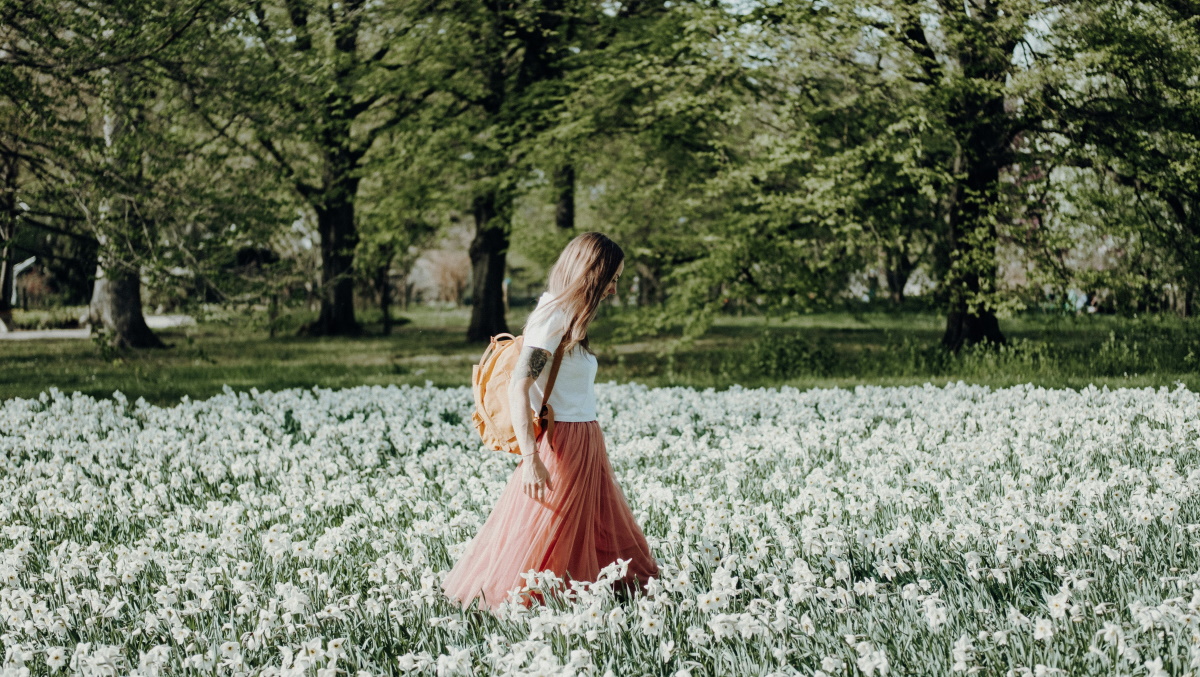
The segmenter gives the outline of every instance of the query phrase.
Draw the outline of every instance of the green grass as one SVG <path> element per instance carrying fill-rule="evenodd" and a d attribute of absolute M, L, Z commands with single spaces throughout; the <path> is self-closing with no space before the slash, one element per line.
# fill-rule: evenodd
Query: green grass
<path fill-rule="evenodd" d="M 682 345 L 672 335 L 614 342 L 614 335 L 630 318 L 614 312 L 598 319 L 592 334 L 601 365 L 597 381 L 638 382 L 653 386 L 727 387 L 735 383 L 747 386 L 850 387 L 865 384 L 883 385 L 942 384 L 960 380 L 1000 387 L 1029 382 L 1048 387 L 1114 387 L 1172 386 L 1176 381 L 1200 390 L 1200 323 L 1176 318 L 1059 317 L 1029 316 L 1001 322 L 1013 346 L 1002 351 L 969 351 L 950 357 L 937 347 L 944 319 L 931 314 L 878 313 L 809 315 L 783 322 L 751 317 L 723 317 L 704 337 Z M 115 391 L 167 405 L 186 395 L 196 400 L 220 392 L 226 384 L 236 390 L 400 384 L 465 385 L 482 346 L 464 341 L 469 309 L 439 310 L 413 309 L 388 338 L 379 334 L 379 313 L 362 313 L 367 334 L 359 338 L 306 338 L 293 335 L 303 316 L 286 319 L 273 339 L 257 319 L 212 318 L 196 326 L 158 332 L 171 347 L 161 350 L 108 352 L 85 340 L 0 341 L 0 398 L 33 397 L 50 388 L 107 397 Z M 509 326 L 518 332 L 527 311 L 517 308 L 509 315 Z"/>
<path fill-rule="evenodd" d="M 13 310 L 13 320 L 14 328 L 20 330 L 34 330 L 72 328 L 79 328 L 79 318 L 86 313 L 87 308 L 83 306 L 66 306 L 57 308 L 28 310 L 18 309 Z"/>

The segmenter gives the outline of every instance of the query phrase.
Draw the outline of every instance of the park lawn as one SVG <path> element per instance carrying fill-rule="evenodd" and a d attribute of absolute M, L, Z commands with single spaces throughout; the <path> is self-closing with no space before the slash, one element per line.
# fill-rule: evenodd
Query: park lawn
<path fill-rule="evenodd" d="M 642 337 L 614 343 L 614 332 L 624 322 L 620 314 L 598 318 L 592 337 L 601 362 L 597 382 L 637 382 L 652 386 L 727 387 L 735 383 L 747 386 L 852 387 L 859 385 L 941 385 L 959 380 L 1000 387 L 1030 382 L 1046 387 L 1132 387 L 1185 385 L 1200 390 L 1200 344 L 1196 321 L 1168 318 L 1135 320 L 1112 317 L 1023 317 L 1003 321 L 1003 330 L 1022 347 L 1010 354 L 986 355 L 943 361 L 937 347 L 943 320 L 932 313 L 838 313 L 813 314 L 781 322 L 755 317 L 723 317 L 701 338 L 681 344 L 675 336 Z M 176 402 L 184 395 L 196 400 L 221 392 L 226 385 L 236 390 L 400 384 L 465 386 L 483 347 L 464 340 L 469 309 L 413 309 L 389 337 L 380 334 L 377 314 L 364 313 L 366 335 L 356 338 L 311 338 L 281 333 L 273 338 L 253 323 L 235 318 L 157 332 L 169 345 L 167 349 L 105 353 L 89 340 L 0 341 L 0 398 L 33 397 L 50 388 L 107 397 L 116 391 L 160 405 Z M 784 373 L 756 370 L 754 343 L 767 332 L 827 346 L 821 362 Z M 515 308 L 508 321 L 519 332 L 527 311 Z"/>

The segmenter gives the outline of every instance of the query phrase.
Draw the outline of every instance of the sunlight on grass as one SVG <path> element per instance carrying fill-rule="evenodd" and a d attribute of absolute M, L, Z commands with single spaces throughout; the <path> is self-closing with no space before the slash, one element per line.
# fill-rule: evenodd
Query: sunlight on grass
<path fill-rule="evenodd" d="M 1048 387 L 1079 388 L 1091 384 L 1119 387 L 1169 386 L 1178 381 L 1194 389 L 1200 387 L 1200 337 L 1193 320 L 1163 319 L 1021 317 L 1006 321 L 1004 328 L 1011 341 L 1004 351 L 969 351 L 950 357 L 938 348 L 941 319 L 931 314 L 833 313 L 806 316 L 782 322 L 755 317 L 721 317 L 707 334 L 687 344 L 677 343 L 677 335 L 643 336 L 619 343 L 611 342 L 612 333 L 628 319 L 615 311 L 598 318 L 592 333 L 600 362 L 597 382 L 637 382 L 653 386 L 685 385 L 723 389 L 735 384 L 750 386 L 851 387 L 862 384 L 901 385 L 963 381 L 1001 387 L 1027 382 Z M 118 391 L 159 404 L 176 402 L 185 394 L 197 399 L 219 393 L 226 384 L 238 390 L 402 384 L 465 385 L 483 347 L 464 340 L 470 309 L 413 308 L 389 337 L 380 334 L 378 313 L 363 312 L 365 334 L 357 338 L 308 338 L 280 332 L 273 338 L 255 322 L 233 316 L 159 332 L 170 347 L 160 350 L 119 352 L 107 360 L 92 342 L 83 340 L 0 341 L 0 397 L 33 397 L 50 387 L 104 397 Z M 519 333 L 528 309 L 518 308 L 509 313 L 509 330 Z"/>

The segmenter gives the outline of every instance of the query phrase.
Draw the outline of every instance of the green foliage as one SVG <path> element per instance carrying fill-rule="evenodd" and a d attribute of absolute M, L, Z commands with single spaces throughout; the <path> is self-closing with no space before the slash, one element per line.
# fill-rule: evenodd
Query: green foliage
<path fill-rule="evenodd" d="M 45 2 L 34 0 L 0 7 L 1 71 L 26 89 L 0 88 L 0 155 L 14 156 L 26 166 L 17 197 L 26 205 L 19 222 L 30 252 L 60 265 L 64 258 L 91 267 L 81 275 L 94 275 L 96 264 L 115 273 L 128 272 L 147 279 L 159 298 L 182 302 L 206 296 L 232 278 L 219 269 L 229 251 L 248 243 L 259 244 L 279 219 L 278 206 L 261 186 L 263 176 L 245 163 L 235 144 L 213 133 L 195 113 L 194 91 L 181 83 L 221 52 L 206 36 L 206 29 L 226 18 L 216 3 Z"/>
<path fill-rule="evenodd" d="M 1200 389 L 1200 334 L 1194 321 L 1093 317 L 1078 321 L 1050 320 L 1033 316 L 1012 319 L 1014 338 L 1003 348 L 967 347 L 955 355 L 939 348 L 936 316 L 915 314 L 854 316 L 843 314 L 809 314 L 794 323 L 764 327 L 758 319 L 718 318 L 710 332 L 686 345 L 663 337 L 620 341 L 611 334 L 622 318 L 610 313 L 599 319 L 592 336 L 601 360 L 597 381 L 638 382 L 657 386 L 684 385 L 725 389 L 736 383 L 749 386 L 852 387 L 864 384 L 896 385 L 964 381 L 1000 386 L 1029 382 L 1046 387 L 1123 386 L 1169 386 L 1179 380 Z M 358 339 L 294 337 L 287 330 L 312 316 L 285 317 L 276 339 L 238 315 L 161 333 L 172 347 L 140 355 L 81 340 L 0 342 L 9 366 L 0 372 L 0 397 L 34 397 L 50 383 L 67 392 L 78 390 L 96 396 L 110 396 L 114 389 L 158 403 L 171 403 L 185 394 L 197 399 L 221 392 L 224 384 L 237 388 L 334 387 L 392 383 L 465 385 L 480 349 L 462 340 L 466 309 L 439 312 L 415 308 L 398 321 L 394 337 L 379 337 L 379 313 L 368 310 L 361 318 L 370 334 Z"/>
<path fill-rule="evenodd" d="M 912 315 L 882 316 L 873 320 L 862 317 L 844 326 L 818 314 L 809 326 L 755 327 L 752 334 L 739 331 L 727 340 L 711 336 L 663 350 L 658 361 L 645 361 L 618 353 L 615 359 L 621 373 L 634 380 L 724 387 L 730 384 L 763 385 L 784 382 L 796 384 L 831 384 L 937 382 L 959 380 L 1000 385 L 1031 382 L 1051 386 L 1077 386 L 1111 379 L 1169 383 L 1200 368 L 1200 341 L 1190 323 L 1150 320 L 1129 320 L 1068 322 L 1021 315 L 1013 319 L 1016 334 L 1005 345 L 971 344 L 954 353 L 946 351 L 936 339 L 935 325 L 904 326 L 917 318 Z M 888 328 L 864 330 L 877 322 Z"/>
<path fill-rule="evenodd" d="M 1131 4 L 1097 0 L 1053 6 L 1021 0 L 995 0 L 978 12 L 965 5 L 879 2 L 767 3 L 542 1 L 529 3 L 445 2 L 95 2 L 31 0 L 0 4 L 0 159 L 20 170 L 7 173 L 0 239 L 41 254 L 79 259 L 70 274 L 83 287 L 95 261 L 144 275 L 156 303 L 194 306 L 214 299 L 283 327 L 290 309 L 349 281 L 378 292 L 395 272 L 405 273 L 444 225 L 474 215 L 512 229 L 509 276 L 535 285 L 564 242 L 581 229 L 605 230 L 624 247 L 643 313 L 623 322 L 630 334 L 675 331 L 695 340 L 734 307 L 783 318 L 836 308 L 853 279 L 899 298 L 910 276 L 919 273 L 936 287 L 923 303 L 1008 318 L 1072 286 L 1095 292 L 1124 313 L 1194 308 L 1200 295 L 1200 110 L 1193 85 L 1200 61 L 1196 6 L 1163 0 Z M 970 352 L 945 369 L 1037 371 L 1047 359 L 1021 343 L 1004 353 Z M 564 167 L 571 167 L 575 229 L 558 229 L 553 215 Z M 1152 359 L 1114 350 L 1103 369 Z M 270 250 L 279 259 L 246 263 L 245 251 Z M 911 348 L 914 370 L 938 359 Z M 17 220 L 11 197 L 31 205 Z M 763 374 L 785 368 L 764 357 Z"/>
<path fill-rule="evenodd" d="M 1054 127 L 1060 132 L 1058 164 L 1074 169 L 1061 174 L 1065 203 L 1058 211 L 1075 235 L 1092 229 L 1091 240 L 1108 237 L 1109 260 L 1085 264 L 1075 275 L 1084 282 L 1113 288 L 1120 309 L 1145 311 L 1148 299 L 1178 296 L 1177 308 L 1200 297 L 1200 162 L 1200 98 L 1196 97 L 1195 74 L 1200 67 L 1200 6 L 1194 3 L 1157 0 L 1135 4 L 1091 0 L 1074 6 L 1073 21 L 1059 24 L 1053 40 L 1060 46 L 1052 77 L 1038 82 L 1033 104 L 1050 111 Z"/>
<path fill-rule="evenodd" d="M 1200 340 L 1178 330 L 1159 329 L 1155 330 L 1139 329 L 1137 324 L 1132 323 L 1112 332 L 1102 341 L 1074 345 L 1034 338 L 1017 337 L 998 347 L 981 344 L 966 347 L 957 354 L 951 354 L 909 339 L 902 342 L 896 349 L 882 352 L 873 359 L 864 359 L 860 366 L 862 374 L 909 375 L 925 374 L 976 379 L 1041 380 L 1075 373 L 1106 377 L 1121 377 L 1194 370 L 1199 364 L 1194 356 L 1200 353 Z"/>
<path fill-rule="evenodd" d="M 16 329 L 23 330 L 67 329 L 79 327 L 79 317 L 86 313 L 86 308 L 77 306 L 64 306 L 48 309 L 28 310 L 14 309 L 13 314 L 13 323 Z"/>
<path fill-rule="evenodd" d="M 728 6 L 680 3 L 658 17 L 653 29 L 636 33 L 643 43 L 596 68 L 579 106 L 593 112 L 576 126 L 589 130 L 636 115 L 635 138 L 651 158 L 638 165 L 645 180 L 621 197 L 648 226 L 621 228 L 640 241 L 665 244 L 669 232 L 685 241 L 668 255 L 641 258 L 649 275 L 670 287 L 661 318 L 644 320 L 647 328 L 683 322 L 687 336 L 699 336 L 730 300 L 751 301 L 760 311 L 778 316 L 829 308 L 852 274 L 870 267 L 883 274 L 897 297 L 914 270 L 922 268 L 936 279 L 951 278 L 942 296 L 976 313 L 1010 309 L 994 282 L 998 223 L 1015 210 L 999 184 L 1014 155 L 1007 142 L 1024 121 L 997 105 L 1007 93 L 1004 76 L 1015 68 L 1009 50 L 1033 10 L 1026 2 L 1003 3 L 1003 12 L 968 15 L 948 5 L 930 9 L 928 18 L 903 3 L 836 3 L 818 7 L 783 3 L 743 13 Z M 939 40 L 926 39 L 936 22 Z"/>
<path fill-rule="evenodd" d="M 753 341 L 743 353 L 739 353 L 732 357 L 746 376 L 784 380 L 800 376 L 828 376 L 836 360 L 832 346 L 822 338 L 814 338 L 801 334 L 765 332 Z"/>

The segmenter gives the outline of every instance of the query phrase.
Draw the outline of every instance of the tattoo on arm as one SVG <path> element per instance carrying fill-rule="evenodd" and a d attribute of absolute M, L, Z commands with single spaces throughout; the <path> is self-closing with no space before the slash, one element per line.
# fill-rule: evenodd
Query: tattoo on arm
<path fill-rule="evenodd" d="M 537 379 L 549 360 L 551 353 L 545 349 L 533 347 L 526 347 L 521 361 L 525 363 L 526 369 L 524 376 L 533 379 Z M 520 371 L 520 364 L 517 370 Z"/>

